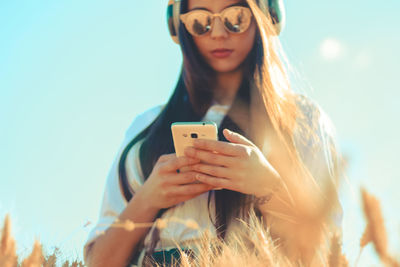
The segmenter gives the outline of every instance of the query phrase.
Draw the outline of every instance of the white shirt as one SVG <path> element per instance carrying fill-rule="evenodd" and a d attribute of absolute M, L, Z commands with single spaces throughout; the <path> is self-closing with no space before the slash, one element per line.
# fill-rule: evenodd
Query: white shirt
<path fill-rule="evenodd" d="M 198 238 L 204 231 L 208 230 L 212 235 L 216 237 L 216 230 L 209 218 L 208 209 L 208 197 L 209 191 L 194 198 L 179 204 L 169 209 L 163 214 L 161 218 L 168 222 L 168 227 L 160 229 L 160 241 L 157 245 L 155 251 L 176 247 L 176 242 L 180 243 L 189 242 Z M 84 257 L 86 261 L 88 246 L 112 224 L 119 215 L 125 208 L 127 203 L 121 191 L 118 176 L 118 162 L 123 150 L 126 146 L 137 134 L 151 123 L 161 111 L 163 106 L 161 105 L 144 112 L 136 118 L 126 132 L 125 138 L 109 171 L 106 184 L 98 222 L 90 232 L 84 247 Z M 323 143 L 322 155 L 313 158 L 314 161 L 306 160 L 305 162 L 314 176 L 318 172 L 331 172 L 331 168 L 333 163 L 328 148 L 334 140 L 334 128 L 328 117 L 318 105 L 313 102 L 308 101 L 306 106 L 303 102 L 299 102 L 301 108 L 306 108 L 310 120 L 314 120 L 317 112 L 318 118 L 317 124 L 319 134 Z M 140 167 L 139 154 L 140 141 L 134 145 L 128 154 L 126 162 L 127 178 L 134 193 L 144 182 L 144 178 Z M 220 105 L 214 102 L 201 121 L 214 121 L 219 126 L 222 120 L 229 109 L 229 105 Z M 299 138 L 299 134 L 295 135 L 295 143 L 297 148 L 302 156 L 306 157 L 308 151 Z M 210 211 L 214 220 L 215 216 L 214 194 L 211 192 Z M 199 229 L 195 229 L 186 226 L 185 221 L 188 219 L 192 220 L 199 225 Z M 145 248 L 150 245 L 151 230 L 145 238 Z M 339 227 L 341 223 L 341 210 L 334 219 Z M 315 160 L 323 161 L 322 162 L 315 162 Z M 139 262 L 143 255 L 142 252 Z"/>

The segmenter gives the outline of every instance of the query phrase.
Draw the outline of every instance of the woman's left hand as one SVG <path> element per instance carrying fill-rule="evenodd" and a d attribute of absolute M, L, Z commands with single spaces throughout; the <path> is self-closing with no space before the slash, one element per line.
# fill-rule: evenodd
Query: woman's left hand
<path fill-rule="evenodd" d="M 194 147 L 188 147 L 185 151 L 185 156 L 200 159 L 201 163 L 193 165 L 191 169 L 200 173 L 196 177 L 199 181 L 213 186 L 226 189 L 240 192 L 246 194 L 252 194 L 259 197 L 269 194 L 280 181 L 281 177 L 268 161 L 258 147 L 256 147 L 253 143 L 243 136 L 224 128 L 223 134 L 229 142 L 199 139 L 194 141 Z"/>

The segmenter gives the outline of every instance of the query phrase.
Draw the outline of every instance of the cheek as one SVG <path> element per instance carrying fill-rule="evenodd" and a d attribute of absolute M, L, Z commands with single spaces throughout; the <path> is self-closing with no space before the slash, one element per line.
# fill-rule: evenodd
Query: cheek
<path fill-rule="evenodd" d="M 253 47 L 255 40 L 256 28 L 254 24 L 253 24 L 251 28 L 244 34 L 242 36 L 238 36 L 238 39 L 236 43 L 236 48 L 239 50 L 237 50 L 240 54 L 240 56 L 245 58 L 251 50 Z"/>
<path fill-rule="evenodd" d="M 193 37 L 193 40 L 198 50 L 203 57 L 207 56 L 207 52 L 209 48 L 209 41 L 207 41 L 207 38 L 201 37 Z"/>

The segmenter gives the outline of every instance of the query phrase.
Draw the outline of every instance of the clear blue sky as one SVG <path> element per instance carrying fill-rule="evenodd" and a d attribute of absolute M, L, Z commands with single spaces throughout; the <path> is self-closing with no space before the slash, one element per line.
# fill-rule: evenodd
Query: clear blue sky
<path fill-rule="evenodd" d="M 146 109 L 166 101 L 176 81 L 181 64 L 181 51 L 169 38 L 165 22 L 165 8 L 167 1 L 119 1 L 20 1 L 2 0 L 0 7 L 0 218 L 10 212 L 13 222 L 13 231 L 20 253 L 31 249 L 34 238 L 38 237 L 46 247 L 60 246 L 67 257 L 82 257 L 82 246 L 89 229 L 82 226 L 89 220 L 94 223 L 97 219 L 106 175 L 125 132 L 134 117 Z M 398 193 L 400 166 L 398 159 L 400 129 L 398 116 L 400 115 L 399 58 L 400 37 L 398 33 L 400 1 L 388 0 L 383 5 L 371 0 L 349 0 L 325 1 L 312 0 L 307 2 L 287 1 L 287 26 L 282 34 L 281 39 L 291 62 L 299 74 L 298 84 L 306 87 L 305 91 L 323 107 L 335 124 L 341 149 L 350 156 L 349 184 L 343 186 L 342 201 L 345 209 L 344 232 L 344 249 L 353 264 L 358 252 L 358 241 L 365 225 L 359 204 L 359 186 L 363 185 L 381 200 L 390 237 L 391 247 L 399 252 L 400 198 Z M 368 247 L 364 252 L 359 267 L 375 263 L 372 248 Z"/>

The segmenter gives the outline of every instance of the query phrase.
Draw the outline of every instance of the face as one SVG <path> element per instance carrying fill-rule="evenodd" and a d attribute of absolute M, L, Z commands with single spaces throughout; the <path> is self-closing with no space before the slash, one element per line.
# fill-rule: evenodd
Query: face
<path fill-rule="evenodd" d="M 215 17 L 212 30 L 203 36 L 193 36 L 194 42 L 203 58 L 216 72 L 221 73 L 231 72 L 236 70 L 241 67 L 241 65 L 253 47 L 256 31 L 256 25 L 253 17 L 249 27 L 245 32 L 238 34 L 232 33 L 226 30 L 220 17 Z M 201 9 L 209 11 L 212 13 L 220 13 L 226 8 L 235 5 L 246 3 L 246 1 L 234 0 L 188 0 L 188 12 L 194 9 Z M 221 52 L 215 51 L 223 49 L 230 51 Z"/>

